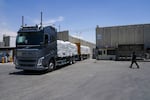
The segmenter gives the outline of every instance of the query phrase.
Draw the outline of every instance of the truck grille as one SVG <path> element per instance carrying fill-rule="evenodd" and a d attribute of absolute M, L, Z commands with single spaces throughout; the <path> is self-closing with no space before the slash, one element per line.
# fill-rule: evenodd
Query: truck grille
<path fill-rule="evenodd" d="M 25 58 L 27 59 L 23 58 L 25 59 L 18 59 L 18 64 L 21 66 L 31 67 L 32 65 L 32 67 L 36 66 L 37 60 L 35 59 L 29 59 Z"/>
<path fill-rule="evenodd" d="M 19 62 L 36 62 L 36 60 L 19 60 Z"/>
<path fill-rule="evenodd" d="M 21 66 L 32 67 L 36 66 L 34 65 L 36 64 L 18 64 Z"/>
<path fill-rule="evenodd" d="M 38 50 L 36 49 L 18 49 L 17 52 L 17 61 L 19 65 L 19 66 L 26 67 L 35 67 L 37 64 L 38 54 Z"/>

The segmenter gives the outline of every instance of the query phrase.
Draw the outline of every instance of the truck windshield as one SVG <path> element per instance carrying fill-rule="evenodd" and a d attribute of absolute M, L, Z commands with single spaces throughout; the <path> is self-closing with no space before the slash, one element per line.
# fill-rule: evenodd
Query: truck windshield
<path fill-rule="evenodd" d="M 17 46 L 18 44 L 23 45 L 40 45 L 41 42 L 43 42 L 43 34 L 39 33 L 33 33 L 29 32 L 31 33 L 19 33 L 19 36 L 18 34 L 16 42 Z"/>

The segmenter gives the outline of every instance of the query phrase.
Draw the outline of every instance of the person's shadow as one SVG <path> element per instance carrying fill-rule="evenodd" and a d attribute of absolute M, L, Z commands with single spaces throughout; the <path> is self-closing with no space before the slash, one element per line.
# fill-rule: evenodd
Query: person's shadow
<path fill-rule="evenodd" d="M 138 69 L 140 68 L 131 67 L 133 68 L 129 68 L 132 69 Z"/>

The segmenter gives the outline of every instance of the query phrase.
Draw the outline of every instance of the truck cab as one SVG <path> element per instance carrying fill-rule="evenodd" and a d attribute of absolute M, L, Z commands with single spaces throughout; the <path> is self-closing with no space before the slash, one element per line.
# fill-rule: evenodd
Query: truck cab
<path fill-rule="evenodd" d="M 16 69 L 29 70 L 39 70 L 37 71 L 44 70 L 50 70 L 54 69 L 55 65 L 55 60 L 54 60 L 57 54 L 57 32 L 55 28 L 51 26 L 48 26 L 44 27 L 36 25 L 37 26 L 25 26 L 20 28 L 17 34 L 16 43 L 16 48 L 15 61 L 15 65 Z"/>

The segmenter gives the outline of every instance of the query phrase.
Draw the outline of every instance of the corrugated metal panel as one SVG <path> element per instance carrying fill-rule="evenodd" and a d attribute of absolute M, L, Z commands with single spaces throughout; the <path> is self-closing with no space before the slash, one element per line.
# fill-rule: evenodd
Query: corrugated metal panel
<path fill-rule="evenodd" d="M 103 47 L 104 43 L 103 44 L 104 38 L 104 34 L 103 36 L 104 33 L 102 28 L 98 28 L 97 26 L 96 35 L 96 46 L 99 47 Z"/>
<path fill-rule="evenodd" d="M 111 27 L 111 47 L 114 48 L 118 45 L 118 37 L 119 39 L 118 32 L 118 28 L 117 27 L 113 27 L 112 29 Z"/>
<path fill-rule="evenodd" d="M 142 30 L 144 30 L 143 27 L 144 26 L 139 26 L 139 24 L 136 28 L 135 26 L 135 44 L 144 44 L 144 31 Z"/>
<path fill-rule="evenodd" d="M 150 41 L 148 40 L 147 36 L 150 37 L 146 34 L 150 33 L 150 25 L 146 25 L 145 29 L 145 33 L 144 34 L 144 30 L 143 26 L 145 25 L 141 24 L 143 25 L 132 25 L 124 26 L 108 27 L 103 27 L 101 28 L 97 27 L 96 32 L 96 46 L 100 48 L 107 47 L 107 46 L 110 47 L 116 47 L 120 44 L 144 44 L 144 41 L 149 43 L 150 45 Z M 145 38 L 146 40 L 143 39 Z"/>
<path fill-rule="evenodd" d="M 110 47 L 111 45 L 111 33 L 109 32 L 111 32 L 110 29 L 111 28 L 105 28 L 104 31 L 104 47 Z"/>
<path fill-rule="evenodd" d="M 129 26 L 127 28 L 127 33 L 128 37 L 127 40 L 128 38 L 128 43 L 126 44 L 134 44 L 135 42 L 134 29 L 133 27 Z"/>
<path fill-rule="evenodd" d="M 144 43 L 145 49 L 148 48 L 150 48 L 150 25 L 144 25 Z"/>
<path fill-rule="evenodd" d="M 125 37 L 126 39 L 125 34 L 125 28 L 123 27 L 119 27 L 118 33 L 119 31 L 118 36 L 119 34 L 119 43 L 117 44 L 125 44 Z"/>

